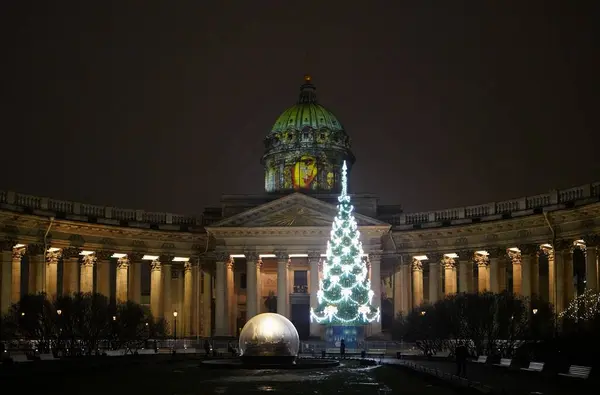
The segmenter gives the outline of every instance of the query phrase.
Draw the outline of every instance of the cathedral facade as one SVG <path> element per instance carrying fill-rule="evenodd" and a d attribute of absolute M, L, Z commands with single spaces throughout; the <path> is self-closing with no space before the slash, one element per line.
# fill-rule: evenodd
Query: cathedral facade
<path fill-rule="evenodd" d="M 341 186 L 341 169 L 344 159 L 351 167 L 355 161 L 348 136 L 339 120 L 317 101 L 316 89 L 307 75 L 296 104 L 282 113 L 265 139 L 265 151 L 261 161 L 265 170 L 265 193 L 260 195 L 224 195 L 219 208 L 207 208 L 201 217 L 101 206 L 0 191 L 0 309 L 4 313 L 25 294 L 43 292 L 52 298 L 72 292 L 100 292 L 116 302 L 130 300 L 149 306 L 155 317 L 163 318 L 172 324 L 176 313 L 179 336 L 235 336 L 250 317 L 269 310 L 289 317 L 303 338 L 323 336 L 323 327 L 309 322 L 310 306 L 315 306 L 321 266 Z M 587 289 L 599 290 L 597 249 L 600 242 L 600 181 L 576 187 L 498 202 L 426 212 L 406 213 L 398 206 L 379 206 L 376 195 L 358 194 L 352 196 L 374 295 L 373 303 L 382 310 L 382 322 L 369 324 L 367 336 L 384 338 L 394 316 L 458 292 L 509 291 L 524 297 L 537 297 L 551 302 L 560 313 L 569 301 Z"/>

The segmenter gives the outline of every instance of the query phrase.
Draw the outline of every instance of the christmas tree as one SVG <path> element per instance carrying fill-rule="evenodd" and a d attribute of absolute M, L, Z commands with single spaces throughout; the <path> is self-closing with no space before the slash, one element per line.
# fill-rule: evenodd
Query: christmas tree
<path fill-rule="evenodd" d="M 311 308 L 311 322 L 338 325 L 361 325 L 380 320 L 380 314 L 379 308 L 374 308 L 371 304 L 374 293 L 371 289 L 366 263 L 363 259 L 363 251 L 362 244 L 359 239 L 360 234 L 358 230 L 357 223 L 352 213 L 353 207 L 350 203 L 350 197 L 347 193 L 347 168 L 344 160 L 342 171 L 342 190 L 338 200 L 338 212 L 333 222 L 330 238 L 327 244 L 326 258 L 323 264 L 323 277 L 320 282 L 317 294 L 318 304 L 317 308 Z"/>

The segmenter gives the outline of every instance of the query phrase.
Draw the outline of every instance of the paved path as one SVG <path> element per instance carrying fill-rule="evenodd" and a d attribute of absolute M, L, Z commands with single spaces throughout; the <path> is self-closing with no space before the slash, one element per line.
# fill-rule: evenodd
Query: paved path
<path fill-rule="evenodd" d="M 467 367 L 467 379 L 476 382 L 478 382 L 498 393 L 515 394 L 541 394 L 554 395 L 577 394 L 590 394 L 595 392 L 590 388 L 585 388 L 586 381 L 575 379 L 552 377 L 535 372 L 529 372 L 493 366 L 469 363 Z M 450 361 L 413 360 L 405 362 L 416 364 L 430 369 L 434 369 L 452 375 L 456 375 L 456 366 L 454 362 Z M 404 362 L 396 359 L 387 358 L 382 362 L 393 364 L 400 364 Z"/>

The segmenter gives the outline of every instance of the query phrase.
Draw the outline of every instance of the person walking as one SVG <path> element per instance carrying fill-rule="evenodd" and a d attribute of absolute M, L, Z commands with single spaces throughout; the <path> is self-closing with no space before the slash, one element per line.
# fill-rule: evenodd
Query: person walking
<path fill-rule="evenodd" d="M 466 377 L 466 368 L 468 353 L 466 346 L 461 341 L 457 346 L 455 352 L 455 356 L 457 367 L 457 376 L 462 377 Z"/>
<path fill-rule="evenodd" d="M 344 339 L 341 339 L 340 344 L 340 353 L 341 359 L 345 359 L 345 353 L 346 347 Z"/>

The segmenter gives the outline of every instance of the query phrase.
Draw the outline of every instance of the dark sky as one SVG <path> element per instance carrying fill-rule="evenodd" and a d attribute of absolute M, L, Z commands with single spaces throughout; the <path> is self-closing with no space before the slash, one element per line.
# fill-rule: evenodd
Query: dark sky
<path fill-rule="evenodd" d="M 7 0 L 1 2 L 2 47 L 0 113 L 3 119 L 0 188 L 82 202 L 159 211 L 198 213 L 207 205 L 218 205 L 220 195 L 263 192 L 262 141 L 280 112 L 295 103 L 304 73 L 311 73 L 321 102 L 338 116 L 352 139 L 357 161 L 351 176 L 350 191 L 378 194 L 382 202 L 402 204 L 407 212 L 497 201 L 600 180 L 599 76 L 598 1 L 440 1 L 434 2 L 368 1 L 158 1 L 74 2 Z"/>

